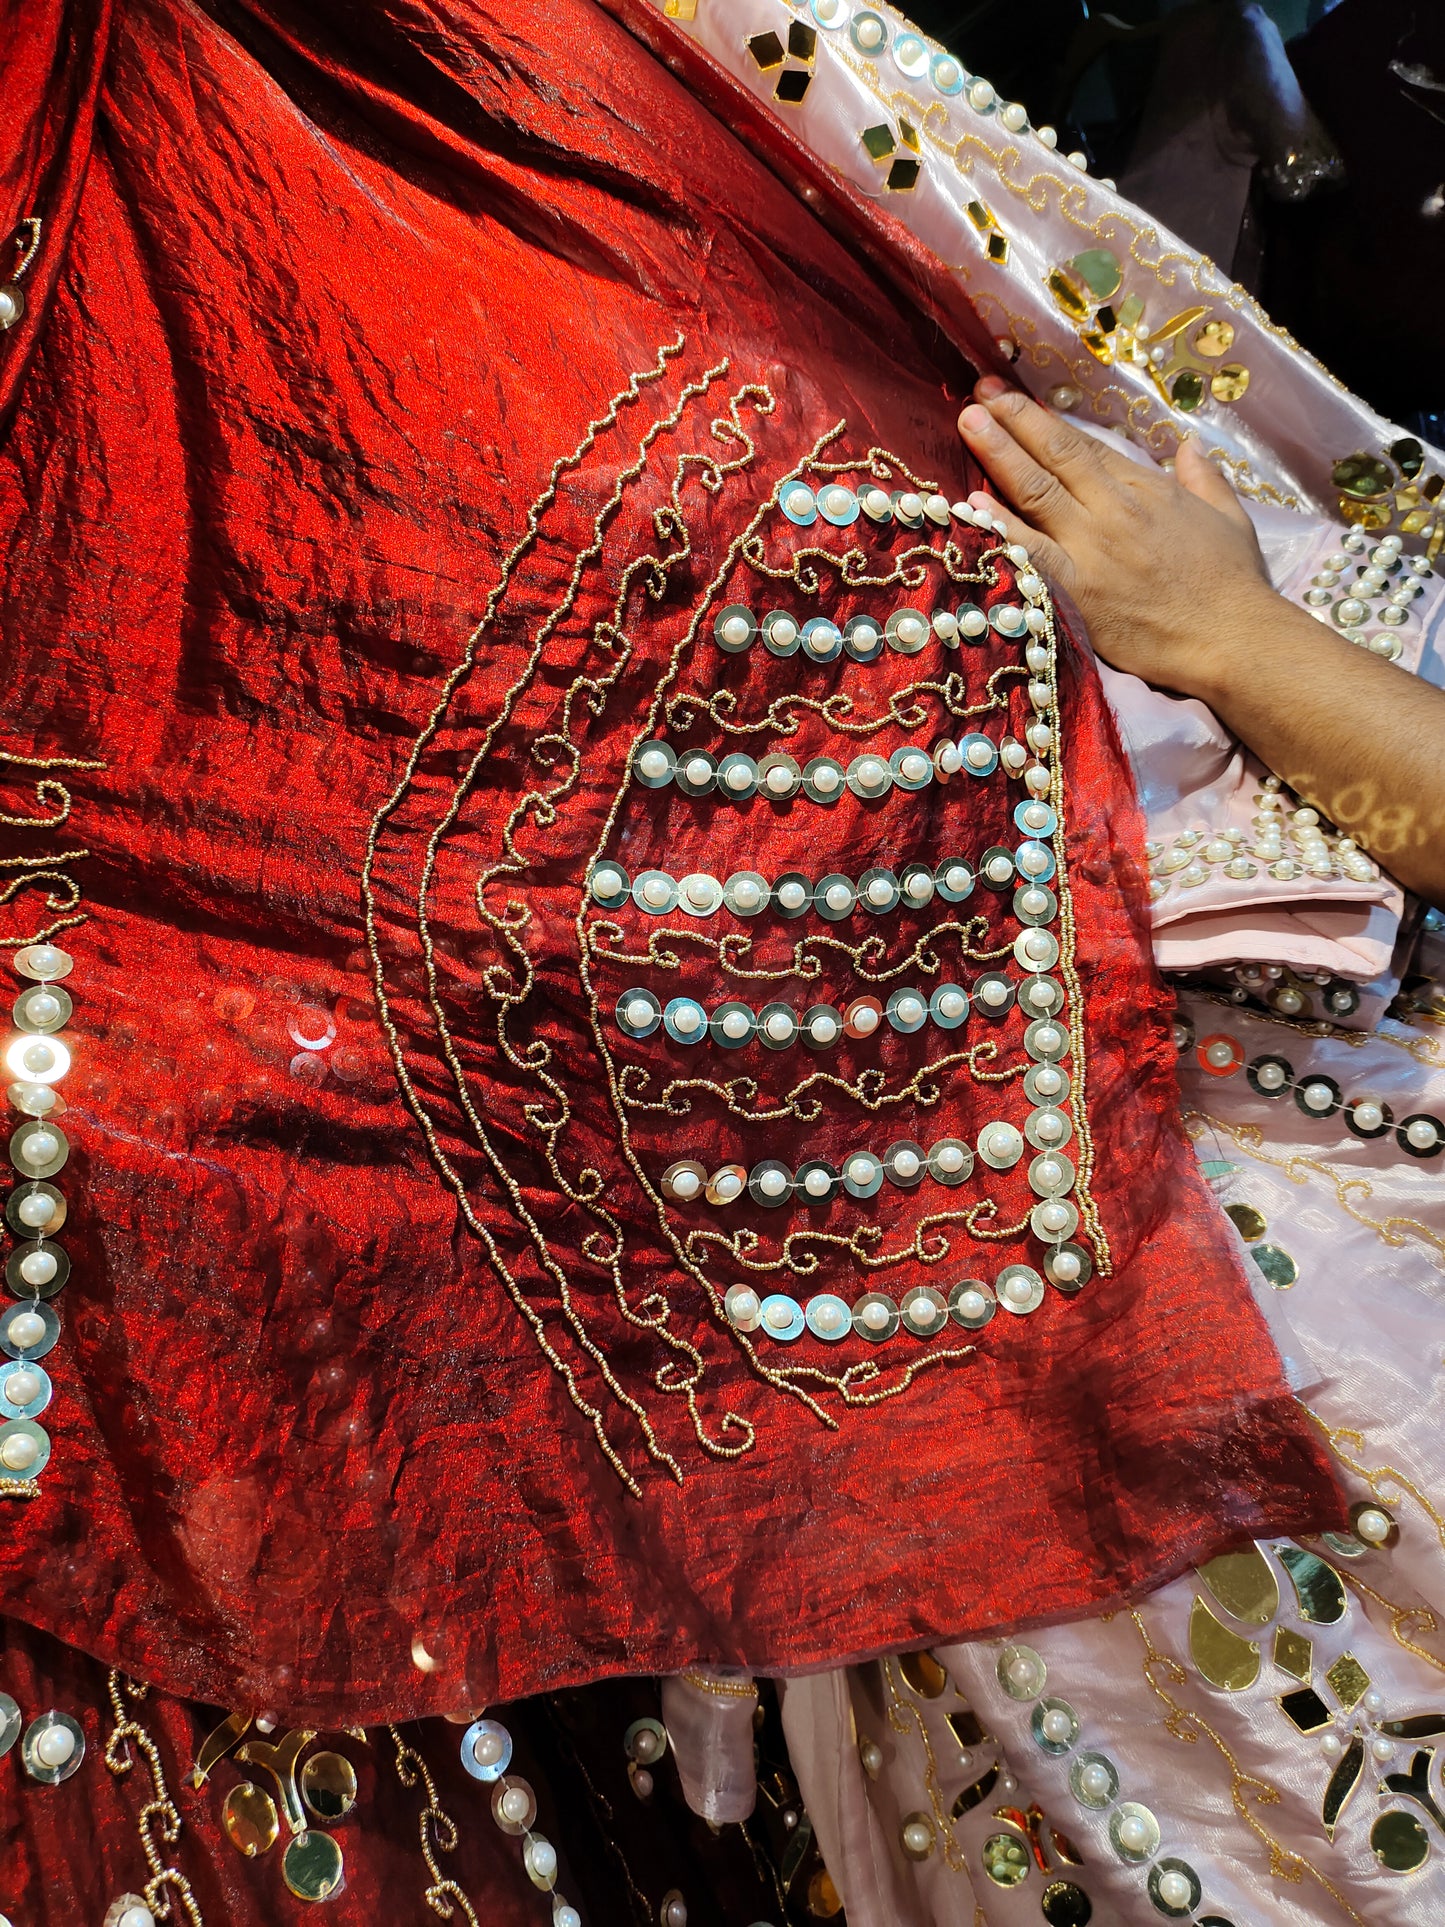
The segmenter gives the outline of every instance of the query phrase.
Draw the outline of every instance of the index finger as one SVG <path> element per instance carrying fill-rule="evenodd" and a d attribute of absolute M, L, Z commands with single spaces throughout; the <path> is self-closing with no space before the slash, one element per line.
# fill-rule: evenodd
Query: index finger
<path fill-rule="evenodd" d="M 987 378 L 976 388 L 976 398 L 1001 427 L 1080 504 L 1096 510 L 1115 482 L 1114 464 L 1119 458 L 1077 428 L 1047 410 L 1022 391 L 1000 386 L 995 378 Z"/>

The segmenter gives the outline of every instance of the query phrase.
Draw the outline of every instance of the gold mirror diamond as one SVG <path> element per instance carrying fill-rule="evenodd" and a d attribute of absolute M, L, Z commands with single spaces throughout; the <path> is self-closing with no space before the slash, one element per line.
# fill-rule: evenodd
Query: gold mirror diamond
<path fill-rule="evenodd" d="M 1357 1659 L 1348 1651 L 1341 1654 L 1325 1673 L 1325 1678 L 1345 1711 L 1353 1710 L 1370 1686 L 1370 1677 Z"/>
<path fill-rule="evenodd" d="M 1306 1636 L 1286 1627 L 1280 1627 L 1275 1631 L 1273 1658 L 1276 1666 L 1301 1682 L 1308 1683 L 1312 1675 L 1313 1653 L 1312 1641 Z"/>

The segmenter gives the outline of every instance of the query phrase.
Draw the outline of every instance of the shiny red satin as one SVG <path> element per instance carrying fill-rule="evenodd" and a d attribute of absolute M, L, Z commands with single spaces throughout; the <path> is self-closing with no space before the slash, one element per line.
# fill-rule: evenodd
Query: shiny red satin
<path fill-rule="evenodd" d="M 1008 840 L 1015 789 L 931 791 L 920 814 L 694 813 L 625 788 L 627 750 L 675 651 L 682 685 L 757 701 L 787 692 L 787 666 L 750 660 L 743 681 L 689 624 L 710 590 L 765 605 L 771 585 L 730 550 L 783 477 L 840 421 L 832 461 L 884 447 L 956 498 L 968 481 L 952 424 L 967 372 L 939 328 L 887 282 L 888 235 L 830 235 L 747 141 L 597 5 L 253 6 L 129 0 L 56 15 L 5 136 L 6 214 L 47 219 L 26 323 L 0 340 L 2 741 L 16 751 L 104 757 L 106 772 L 77 779 L 67 826 L 91 920 L 66 936 L 77 960 L 68 1285 L 44 1487 L 0 1540 L 5 1610 L 183 1695 L 349 1722 L 465 1707 L 601 1676 L 711 1662 L 780 1670 L 1105 1608 L 1242 1536 L 1329 1524 L 1338 1503 L 1178 1126 L 1166 995 L 1150 964 L 1136 808 L 1089 663 L 1065 653 L 1066 758 L 1099 1203 L 1118 1271 L 1027 1319 L 995 1319 L 971 1358 L 931 1367 L 879 1404 L 927 1348 L 901 1337 L 848 1399 L 760 1375 L 683 1266 L 623 1148 L 599 1043 L 630 968 L 598 959 L 596 1028 L 579 959 L 579 886 L 620 787 L 613 849 L 630 867 L 858 869 L 929 847 Z M 701 1097 L 689 1113 L 638 1112 L 637 1166 L 737 1142 L 736 1118 Z M 745 1156 L 845 1150 L 861 1130 L 858 1108 L 832 1098 L 818 1118 L 770 1125 Z M 465 674 L 448 681 L 556 464 L 593 424 L 603 424 L 556 480 Z M 902 1202 L 884 1229 L 923 1243 L 888 1288 L 942 1276 L 919 1202 Z M 928 1141 L 935 1113 L 921 1094 L 865 1128 Z M 953 1247 L 950 1276 L 1028 1254 L 1018 1238 Z M 892 655 L 873 678 L 824 682 L 868 700 L 913 678 Z M 677 979 L 704 998 L 733 990 L 704 952 Z M 802 545 L 774 510 L 758 524 L 770 564 Z M 817 605 L 845 615 L 881 594 L 828 581 Z M 849 1075 L 906 1062 L 875 1045 L 838 1059 Z M 943 1111 L 976 1124 L 984 1097 L 959 1079 Z M 8 908 L 16 938 L 46 916 L 33 889 Z M 1019 1171 L 1000 1188 L 1003 1221 L 1030 1202 Z M 56 833 L 9 829 L 7 850 L 33 855 Z M 569 785 L 506 831 L 521 796 Z M 87 72 L 104 59 L 87 159 Z M 856 1257 L 838 1273 L 849 1296 L 873 1276 Z M 812 754 L 829 731 L 814 713 L 795 740 Z M 832 1364 L 807 1338 L 789 1368 Z M 659 1045 L 639 1070 L 678 1072 Z"/>

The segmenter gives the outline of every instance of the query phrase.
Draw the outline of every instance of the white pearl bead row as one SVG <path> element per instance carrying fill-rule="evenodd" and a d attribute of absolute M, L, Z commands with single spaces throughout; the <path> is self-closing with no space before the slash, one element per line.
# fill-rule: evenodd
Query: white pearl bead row
<path fill-rule="evenodd" d="M 43 1411 L 50 1398 L 49 1380 L 36 1361 L 52 1346 L 59 1319 L 48 1302 L 66 1284 L 69 1258 L 49 1234 L 52 1222 L 64 1215 L 63 1199 L 48 1181 L 67 1161 L 70 1145 L 54 1118 L 65 1109 L 55 1088 L 72 1067 L 71 1047 L 56 1033 L 69 1019 L 72 1006 L 69 992 L 56 987 L 72 973 L 73 958 L 56 946 L 43 942 L 22 947 L 12 959 L 26 986 L 14 1004 L 18 1033 L 5 1049 L 6 1066 L 16 1078 L 7 1091 L 12 1107 L 32 1122 L 12 1135 L 9 1158 L 22 1179 L 30 1182 L 11 1195 L 6 1211 L 13 1230 L 33 1236 L 34 1244 L 17 1246 L 6 1264 L 6 1283 L 21 1302 L 0 1320 L 6 1355 L 0 1358 L 0 1392 L 17 1415 L 0 1420 L 0 1478 L 30 1484 L 50 1462 L 50 1439 L 30 1413 Z M 70 1734 L 59 1725 L 42 1737 L 58 1747 Z"/>
<path fill-rule="evenodd" d="M 1246 1066 L 1242 1050 L 1235 1039 L 1222 1035 L 1202 1040 L 1198 1048 L 1202 1066 L 1216 1076 L 1229 1077 L 1246 1067 L 1252 1087 L 1260 1094 L 1272 1099 L 1291 1094 L 1304 1115 L 1323 1120 L 1342 1113 L 1359 1136 L 1369 1139 L 1385 1136 L 1392 1128 L 1400 1149 L 1417 1158 L 1433 1158 L 1445 1150 L 1445 1121 L 1420 1112 L 1395 1125 L 1382 1102 L 1369 1097 L 1346 1100 L 1333 1080 L 1318 1074 L 1298 1077 L 1287 1060 L 1272 1054 L 1261 1055 Z M 1184 1049 L 1193 1039 L 1185 1036 Z"/>
<path fill-rule="evenodd" d="M 514 1747 L 509 1731 L 493 1719 L 475 1720 L 462 1739 L 462 1763 L 471 1777 L 492 1785 L 491 1812 L 500 1830 L 521 1841 L 523 1868 L 534 1887 L 551 1896 L 551 1927 L 583 1927 L 580 1913 L 555 1891 L 561 1861 L 556 1846 L 535 1828 L 538 1802 L 529 1783 L 508 1773 Z"/>
<path fill-rule="evenodd" d="M 1232 967 L 1224 973 L 1236 986 L 1230 993 L 1231 1002 L 1242 1004 L 1253 998 L 1261 999 L 1281 1015 L 1294 1018 L 1313 1017 L 1312 998 L 1318 995 L 1323 1008 L 1320 1014 L 1325 1021 L 1337 1021 L 1353 1014 L 1360 1004 L 1359 985 L 1324 971 L 1301 977 L 1280 965 L 1244 963 Z"/>
<path fill-rule="evenodd" d="M 1205 884 L 1216 872 L 1234 881 L 1253 881 L 1263 870 L 1271 881 L 1291 884 L 1307 878 L 1374 882 L 1379 870 L 1354 841 L 1322 828 L 1318 812 L 1306 805 L 1287 809 L 1278 778 L 1268 777 L 1256 802 L 1252 839 L 1239 825 L 1216 831 L 1189 829 L 1178 834 L 1169 845 L 1152 840 L 1144 847 L 1151 871 L 1150 898 L 1157 903 L 1174 887 L 1191 888 Z"/>
<path fill-rule="evenodd" d="M 1058 131 L 1048 124 L 1032 128 L 1026 108 L 1020 102 L 1003 100 L 989 80 L 969 72 L 950 51 L 931 43 L 910 26 L 892 30 L 885 18 L 870 7 L 853 8 L 847 0 L 811 0 L 812 17 L 827 31 L 848 27 L 852 45 L 868 58 L 880 59 L 887 53 L 900 74 L 913 83 L 928 81 L 934 94 L 942 100 L 961 99 L 979 116 L 995 116 L 1006 131 L 1017 136 L 1030 133 L 1047 151 L 1058 149 Z M 1087 156 L 1074 151 L 1066 158 L 1081 171 L 1087 170 Z"/>
<path fill-rule="evenodd" d="M 761 770 L 754 759 L 738 752 L 725 757 L 720 767 L 707 752 L 693 751 L 672 759 L 659 744 L 645 746 L 633 763 L 634 780 L 651 789 L 663 788 L 677 780 L 684 793 L 695 796 L 716 792 L 727 800 L 744 801 L 759 793 L 767 800 L 783 801 L 795 797 L 830 806 L 850 790 L 865 800 L 880 800 L 896 787 L 913 792 L 931 784 L 937 772 L 932 752 L 918 744 L 904 744 L 889 758 L 868 753 L 854 758 L 846 768 L 830 758 L 816 758 L 798 777 L 782 762 L 773 766 L 786 774 L 780 785 L 770 781 L 772 770 Z"/>
<path fill-rule="evenodd" d="M 1397 634 L 1364 632 L 1367 624 L 1375 620 L 1397 630 L 1408 622 L 1413 604 L 1435 572 L 1426 560 L 1403 556 L 1401 537 L 1388 535 L 1361 561 L 1366 539 L 1361 535 L 1355 544 L 1326 558 L 1300 599 L 1308 612 L 1342 630 L 1346 638 L 1389 660 L 1397 660 L 1403 649 Z M 1353 580 L 1345 579 L 1352 565 L 1358 570 Z"/>
<path fill-rule="evenodd" d="M 821 1003 L 802 1015 L 780 1003 L 758 1009 L 736 1000 L 726 1000 L 709 1010 L 700 1000 L 681 999 L 668 1006 L 666 1029 L 671 1040 L 683 1045 L 700 1044 L 710 1038 L 724 1048 L 740 1048 L 757 1040 L 779 1050 L 802 1042 L 814 1048 L 831 1048 L 847 1036 L 862 1041 L 880 1029 L 884 1021 L 901 1034 L 912 1035 L 930 1022 L 950 1034 L 965 1024 L 974 1000 L 993 1010 L 1011 1005 L 1013 986 L 996 971 L 982 977 L 973 997 L 960 985 L 946 985 L 930 997 L 911 987 L 894 993 L 885 1008 L 874 998 L 859 998 L 842 1010 Z M 619 998 L 615 1015 L 618 1029 L 631 1038 L 649 1036 L 656 1030 L 663 1016 L 651 994 L 640 986 Z M 991 995 L 994 984 L 1007 985 L 1002 996 Z"/>
<path fill-rule="evenodd" d="M 851 917 L 856 907 L 876 916 L 900 909 L 925 909 L 942 889 L 948 902 L 958 901 L 973 892 L 978 866 L 960 857 L 932 866 L 919 862 L 904 864 L 899 872 L 879 867 L 852 879 L 835 873 L 814 883 L 795 872 L 769 883 L 752 872 L 738 872 L 722 882 L 706 873 L 694 873 L 679 879 L 664 871 L 644 872 L 635 882 L 613 864 L 599 862 L 590 879 L 590 895 L 599 903 L 616 909 L 630 894 L 640 900 L 640 907 L 652 914 L 668 914 L 676 907 L 693 916 L 709 916 L 724 910 L 750 917 L 775 907 L 792 918 L 814 909 L 832 922 Z M 1040 910 L 1035 922 L 1052 921 L 1055 910 Z M 1011 859 L 1005 883 L 1015 880 L 1017 859 Z"/>

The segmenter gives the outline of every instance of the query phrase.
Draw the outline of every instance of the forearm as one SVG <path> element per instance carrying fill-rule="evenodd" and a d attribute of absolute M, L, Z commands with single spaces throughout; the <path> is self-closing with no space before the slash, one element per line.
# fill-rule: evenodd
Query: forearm
<path fill-rule="evenodd" d="M 1353 644 L 1261 585 L 1236 592 L 1230 609 L 1218 611 L 1216 637 L 1179 681 L 1209 706 L 1268 767 L 1406 887 L 1434 904 L 1445 901 L 1445 694 Z"/>

